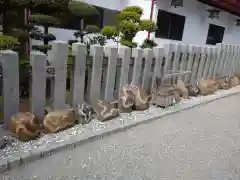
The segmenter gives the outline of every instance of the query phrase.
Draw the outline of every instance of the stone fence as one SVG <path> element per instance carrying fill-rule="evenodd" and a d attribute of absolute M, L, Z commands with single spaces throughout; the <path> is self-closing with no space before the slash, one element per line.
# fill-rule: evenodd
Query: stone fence
<path fill-rule="evenodd" d="M 126 84 L 140 85 L 150 91 L 154 84 L 153 80 L 155 76 L 167 80 L 163 83 L 172 83 L 178 78 L 182 78 L 186 84 L 196 84 L 199 79 L 210 76 L 230 76 L 239 71 L 240 65 L 240 46 L 219 44 L 214 47 L 176 44 L 167 44 L 162 47 L 156 47 L 152 49 L 147 49 L 120 47 L 119 49 L 115 47 L 105 47 L 98 45 L 91 46 L 90 57 L 88 57 L 85 44 L 75 43 L 72 46 L 73 60 L 73 66 L 71 70 L 71 84 L 70 97 L 71 95 L 70 105 L 73 107 L 86 101 L 90 104 L 100 99 L 111 100 L 118 98 L 118 92 L 119 88 Z M 46 96 L 46 77 L 52 76 L 52 108 L 57 109 L 66 108 L 66 81 L 68 53 L 68 46 L 67 42 L 55 41 L 52 46 L 51 66 L 47 66 L 47 56 L 39 52 L 31 52 L 30 60 L 31 72 L 31 89 L 30 93 L 31 109 L 40 119 L 43 119 Z M 3 79 L 3 103 L 4 125 L 7 126 L 12 115 L 18 113 L 20 97 L 19 94 L 19 59 L 17 53 L 9 50 L 0 52 L 0 57 Z"/>

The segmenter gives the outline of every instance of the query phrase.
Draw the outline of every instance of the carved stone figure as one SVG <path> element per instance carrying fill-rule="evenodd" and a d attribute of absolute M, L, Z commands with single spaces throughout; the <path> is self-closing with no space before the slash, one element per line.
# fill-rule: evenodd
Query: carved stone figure
<path fill-rule="evenodd" d="M 185 84 L 182 80 L 178 79 L 176 85 L 175 83 L 174 87 L 179 90 L 180 96 L 183 98 L 188 98 L 189 97 L 189 93 L 187 88 L 186 88 Z"/>
<path fill-rule="evenodd" d="M 118 101 L 114 101 L 110 102 L 104 100 L 104 101 L 99 100 L 98 103 L 94 104 L 94 111 L 96 112 L 97 118 L 98 120 L 102 121 L 106 121 L 118 116 L 119 115 L 118 106 Z"/>
<path fill-rule="evenodd" d="M 230 78 L 228 77 L 222 77 L 218 79 L 217 80 L 217 81 L 219 89 L 223 89 L 226 90 L 230 88 L 231 88 L 230 83 Z"/>
<path fill-rule="evenodd" d="M 197 85 L 201 92 L 201 95 L 206 95 L 213 94 L 218 88 L 218 84 L 215 78 L 216 77 L 208 77 L 206 78 L 202 78 L 198 83 L 198 85 Z"/>
<path fill-rule="evenodd" d="M 181 101 L 180 94 L 179 90 L 177 89 L 171 85 L 166 85 L 164 86 L 160 88 L 160 87 L 156 89 L 152 92 L 152 104 L 158 107 L 165 108 Z"/>
<path fill-rule="evenodd" d="M 95 114 L 93 107 L 85 103 L 81 105 L 77 105 L 76 109 L 75 112 L 76 110 L 75 116 L 76 114 L 77 124 L 86 124 L 90 122 L 93 118 L 94 116 L 94 112 Z"/>
<path fill-rule="evenodd" d="M 236 76 L 240 81 L 240 73 L 238 72 L 233 74 L 235 75 L 233 76 Z"/>
<path fill-rule="evenodd" d="M 134 96 L 134 104 L 133 109 L 136 110 L 145 110 L 149 108 L 150 103 L 151 99 L 151 95 L 147 93 L 147 91 L 143 88 L 139 86 L 130 85 L 130 89 L 132 93 Z"/>
<path fill-rule="evenodd" d="M 190 96 L 196 97 L 202 92 L 200 90 L 197 86 L 189 85 L 187 87 L 189 95 Z"/>
<path fill-rule="evenodd" d="M 74 113 L 74 109 L 69 109 L 67 110 L 55 110 L 51 112 L 48 113 L 45 117 L 43 121 L 44 128 L 44 132 L 47 133 L 55 133 L 66 129 L 73 126 L 75 122 Z"/>
<path fill-rule="evenodd" d="M 36 116 L 35 114 L 28 112 L 20 112 L 10 118 L 10 122 L 9 129 L 15 137 L 22 141 L 28 141 L 33 140 L 37 138 L 41 135 L 42 125 L 40 121 Z"/>
<path fill-rule="evenodd" d="M 133 109 L 133 107 L 135 103 L 135 97 L 132 91 L 131 92 L 131 88 L 130 85 L 126 85 L 122 87 L 119 92 L 119 102 L 118 107 L 120 112 L 126 113 L 130 113 Z"/>
<path fill-rule="evenodd" d="M 230 78 L 230 87 L 235 87 L 239 85 L 240 83 L 239 78 L 236 76 L 234 76 Z"/>

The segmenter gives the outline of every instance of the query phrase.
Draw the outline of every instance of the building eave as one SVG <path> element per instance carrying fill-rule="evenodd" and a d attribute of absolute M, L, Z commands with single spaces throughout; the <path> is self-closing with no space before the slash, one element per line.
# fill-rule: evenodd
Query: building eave
<path fill-rule="evenodd" d="M 240 16 L 240 3 L 239 1 L 231 0 L 197 0 L 200 2 L 214 7 L 219 9 L 230 13 L 236 16 Z"/>

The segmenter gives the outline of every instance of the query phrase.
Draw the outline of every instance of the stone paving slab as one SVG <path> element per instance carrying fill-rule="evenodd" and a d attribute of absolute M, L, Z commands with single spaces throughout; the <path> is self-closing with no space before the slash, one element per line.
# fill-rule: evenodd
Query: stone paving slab
<path fill-rule="evenodd" d="M 189 100 L 184 100 L 179 104 L 178 104 L 165 110 L 158 108 L 152 107 L 146 111 L 138 112 L 133 112 L 129 114 L 121 114 L 121 116 L 110 121 L 103 123 L 95 120 L 88 124 L 83 126 L 82 125 L 78 125 L 72 128 L 57 134 L 47 135 L 43 137 L 38 140 L 27 143 L 20 144 L 18 148 L 12 149 L 8 149 L 1 154 L 0 155 L 0 172 L 4 172 L 12 169 L 23 164 L 31 162 L 39 159 L 45 157 L 50 156 L 54 153 L 59 152 L 65 149 L 70 149 L 94 139 L 101 138 L 112 133 L 120 132 L 138 125 L 141 124 L 148 123 L 159 118 L 203 104 L 208 103 L 214 100 L 233 95 L 240 93 L 240 87 L 236 87 L 229 90 L 216 92 L 215 94 L 203 97 L 199 97 L 193 98 Z"/>

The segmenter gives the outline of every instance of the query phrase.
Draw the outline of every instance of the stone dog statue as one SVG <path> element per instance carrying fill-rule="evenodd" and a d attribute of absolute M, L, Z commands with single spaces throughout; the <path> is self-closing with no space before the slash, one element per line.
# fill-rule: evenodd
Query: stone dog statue
<path fill-rule="evenodd" d="M 20 112 L 10 118 L 10 122 L 9 129 L 13 136 L 14 136 L 20 140 L 23 141 L 28 141 L 33 140 L 41 136 L 42 125 L 40 121 L 36 116 L 35 114 L 28 112 Z"/>
<path fill-rule="evenodd" d="M 43 121 L 44 131 L 46 133 L 55 133 L 64 130 L 73 126 L 74 126 L 75 122 L 74 113 L 74 109 L 69 109 L 67 110 L 56 110 L 49 112 L 48 113 L 45 117 Z"/>
<path fill-rule="evenodd" d="M 202 78 L 199 82 L 198 80 L 197 85 L 201 92 L 201 95 L 208 95 L 213 94 L 217 89 L 218 91 L 218 84 L 215 78 L 216 77 L 208 77 L 206 78 Z"/>
<path fill-rule="evenodd" d="M 118 116 L 119 115 L 118 106 L 118 101 L 115 101 L 109 102 L 105 100 L 100 100 L 93 106 L 95 113 L 96 111 L 97 118 L 98 120 L 104 122 L 102 121 L 106 121 Z"/>

